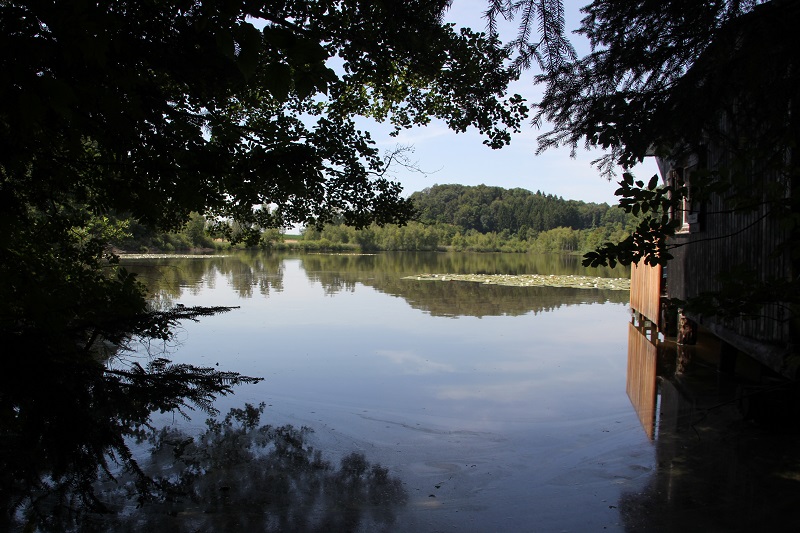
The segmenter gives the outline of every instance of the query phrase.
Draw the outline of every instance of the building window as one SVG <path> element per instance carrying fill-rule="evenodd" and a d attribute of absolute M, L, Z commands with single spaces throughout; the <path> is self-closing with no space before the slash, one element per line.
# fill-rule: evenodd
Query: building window
<path fill-rule="evenodd" d="M 689 233 L 691 224 L 697 222 L 697 215 L 692 213 L 691 199 L 688 194 L 677 206 L 673 206 L 670 215 L 671 219 L 679 221 L 680 225 L 675 233 Z M 669 184 L 675 189 L 685 186 L 689 190 L 688 175 L 683 168 L 674 168 L 669 173 Z"/>

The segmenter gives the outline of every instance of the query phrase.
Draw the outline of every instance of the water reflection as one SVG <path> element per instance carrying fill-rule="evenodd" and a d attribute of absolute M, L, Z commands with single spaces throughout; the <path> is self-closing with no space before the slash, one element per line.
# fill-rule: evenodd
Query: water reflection
<path fill-rule="evenodd" d="M 127 435 L 125 447 L 140 448 L 136 464 L 127 460 L 120 448 L 107 457 L 108 443 L 82 426 L 62 432 L 65 439 L 60 445 L 45 443 L 45 450 L 65 456 L 68 449 L 82 448 L 95 451 L 96 457 L 85 457 L 82 462 L 51 470 L 53 475 L 23 495 L 19 485 L 3 499 L 3 531 L 130 531 L 175 532 L 190 531 L 305 532 L 378 530 L 394 523 L 397 511 L 408 499 L 401 482 L 378 464 L 371 464 L 362 453 L 353 452 L 342 458 L 337 468 L 306 441 L 312 429 L 259 424 L 265 405 L 232 409 L 222 420 L 208 419 L 206 431 L 196 436 L 169 425 L 158 430 L 148 426 L 125 427 L 125 419 L 119 419 L 120 427 L 108 433 L 108 438 L 120 440 Z M 148 459 L 142 455 L 143 443 L 150 450 Z M 76 424 L 75 416 L 61 421 Z M 125 462 L 120 469 L 114 459 Z M 58 417 L 45 417 L 52 422 Z"/>
<path fill-rule="evenodd" d="M 629 269 L 621 267 L 614 269 L 603 267 L 596 269 L 581 266 L 581 257 L 573 255 L 547 254 L 473 253 L 396 252 L 373 254 L 308 254 L 300 256 L 309 271 L 332 271 L 373 275 L 385 274 L 402 276 L 423 273 L 482 274 L 507 274 L 511 275 L 532 274 L 574 274 L 607 277 L 630 277 Z"/>
<path fill-rule="evenodd" d="M 652 440 L 655 435 L 656 406 L 657 394 L 657 377 L 656 373 L 657 359 L 657 345 L 648 337 L 649 331 L 643 331 L 630 322 L 628 336 L 628 361 L 626 385 L 626 391 L 647 436 Z"/>
<path fill-rule="evenodd" d="M 419 253 L 351 254 L 319 254 L 287 255 L 259 253 L 240 253 L 232 256 L 185 259 L 125 260 L 126 267 L 138 273 L 152 291 L 153 297 L 169 302 L 177 301 L 184 293 L 195 294 L 204 287 L 212 288 L 221 276 L 240 298 L 250 298 L 257 292 L 264 296 L 284 290 L 285 260 L 298 260 L 309 281 L 319 283 L 327 296 L 354 291 L 357 284 L 371 287 L 380 292 L 402 298 L 414 308 L 435 316 L 513 316 L 550 311 L 562 306 L 592 303 L 627 303 L 629 293 L 622 291 L 561 288 L 488 286 L 465 282 L 453 282 L 446 286 L 441 283 L 401 279 L 405 276 L 422 273 L 485 274 L 573 274 L 609 277 L 624 277 L 629 274 L 623 269 L 588 269 L 581 266 L 579 257 L 559 255 Z"/>
<path fill-rule="evenodd" d="M 167 497 L 151 503 L 134 514 L 123 513 L 106 523 L 105 527 L 118 531 L 174 532 L 179 531 L 316 532 L 330 531 L 349 532 L 386 528 L 395 521 L 397 508 L 406 502 L 407 495 L 400 481 L 378 464 L 371 464 L 362 453 L 349 453 L 336 468 L 306 441 L 311 429 L 304 427 L 260 425 L 260 421 L 265 405 L 247 405 L 242 409 L 232 409 L 224 419 L 207 421 L 207 431 L 195 437 L 178 428 L 168 427 L 145 434 L 151 448 L 151 459 L 144 471 L 166 489 Z"/>
<path fill-rule="evenodd" d="M 267 297 L 274 291 L 283 291 L 283 257 L 255 252 L 238 252 L 234 255 L 218 255 L 183 257 L 179 256 L 123 258 L 123 264 L 131 271 L 137 273 L 139 280 L 147 285 L 152 295 L 165 301 L 177 300 L 184 294 L 197 294 L 205 288 L 214 288 L 218 277 L 223 277 L 240 298 L 249 298 L 257 294 Z"/>
<path fill-rule="evenodd" d="M 131 420 L 147 421 L 152 409 L 170 410 L 158 388 L 146 386 L 152 373 L 144 372 L 137 384 L 107 382 L 112 369 L 94 360 L 84 371 L 72 362 L 44 367 L 35 357 L 18 361 L 4 378 L 1 399 L 23 398 L 24 429 L 15 428 L 23 438 L 9 448 L 10 429 L 3 432 L 2 529 L 162 530 L 375 530 L 411 531 L 460 528 L 523 530 L 532 519 L 548 512 L 553 487 L 573 486 L 570 469 L 601 441 L 609 447 L 630 435 L 610 436 L 607 428 L 621 419 L 620 427 L 639 426 L 629 413 L 620 382 L 624 374 L 624 334 L 623 305 L 572 305 L 589 302 L 625 301 L 625 293 L 493 286 L 466 283 L 422 284 L 399 278 L 418 272 L 533 273 L 575 273 L 577 258 L 444 254 L 276 256 L 239 253 L 234 257 L 127 260 L 125 264 L 142 275 L 162 303 L 237 305 L 235 312 L 188 325 L 173 369 L 231 369 L 268 378 L 214 404 L 221 409 L 267 400 L 275 404 L 270 413 L 271 429 L 250 422 L 252 407 L 199 433 L 195 417 L 180 429 L 136 433 L 148 439 L 136 448 Z M 607 466 L 600 476 L 574 478 L 600 480 L 602 494 L 573 491 L 603 511 L 620 492 Z M 314 424 L 314 445 L 346 460 L 337 467 L 310 449 L 306 425 Z M 404 479 L 406 491 L 389 471 L 366 463 L 376 457 Z M 21 467 L 30 459 L 44 461 L 28 480 Z M 97 488 L 105 468 L 121 482 Z M 143 497 L 143 511 L 124 504 L 133 493 Z M 20 480 L 37 483 L 21 504 Z M 184 389 L 168 383 L 174 403 Z M 61 481 L 65 491 L 52 491 L 51 481 Z M 106 509 L 121 511 L 117 517 L 95 513 Z M 76 454 L 62 461 L 53 450 Z M 158 424 L 175 422 L 167 415 L 157 419 Z M 142 462 L 123 464 L 135 454 Z M 31 376 L 36 386 L 18 376 Z"/>
<path fill-rule="evenodd" d="M 168 311 L 144 312 L 110 321 L 87 342 L 82 330 L 56 330 L 57 343 L 31 335 L 10 335 L 5 341 L 15 355 L 4 362 L 4 371 L 0 377 L 0 530 L 63 531 L 76 527 L 87 516 L 108 511 L 107 501 L 98 493 L 98 482 L 120 472 L 130 474 L 131 495 L 142 499 L 159 487 L 143 473 L 130 447 L 130 437 L 149 424 L 152 413 L 169 411 L 184 414 L 195 410 L 213 414 L 213 399 L 231 393 L 234 386 L 258 383 L 259 379 L 216 368 L 173 362 L 167 359 L 169 332 L 178 321 L 205 318 L 231 311 L 226 307 L 202 308 L 182 306 Z"/>
<path fill-rule="evenodd" d="M 607 502 L 616 503 L 622 483 L 638 484 L 642 471 L 638 448 L 645 442 L 625 394 L 626 292 L 607 294 L 594 290 L 530 287 L 506 287 L 467 283 L 429 283 L 400 279 L 408 275 L 429 272 L 539 273 L 550 265 L 536 263 L 536 257 L 492 254 L 383 254 L 371 256 L 311 254 L 283 257 L 283 291 L 230 302 L 226 279 L 217 274 L 216 288 L 184 296 L 183 303 L 219 301 L 241 307 L 222 321 L 189 327 L 182 352 L 266 378 L 263 383 L 238 392 L 236 401 L 269 402 L 270 422 L 314 426 L 314 445 L 340 456 L 354 449 L 367 450 L 367 457 L 389 466 L 406 484 L 410 502 L 400 510 L 391 531 L 525 531 L 540 526 L 543 531 L 613 524 L 616 513 Z M 549 257 L 560 274 L 575 274 L 576 258 Z M 581 513 L 559 512 L 576 505 Z"/>
<path fill-rule="evenodd" d="M 583 270 L 576 256 L 549 255 L 479 254 L 405 253 L 401 254 L 347 255 L 318 254 L 301 256 L 301 264 L 310 281 L 320 282 L 326 294 L 334 294 L 342 290 L 352 291 L 358 282 L 383 293 L 402 298 L 412 307 L 434 316 L 456 317 L 461 316 L 517 316 L 529 313 L 537 314 L 566 305 L 609 302 L 618 303 L 628 302 L 628 293 L 624 291 L 571 289 L 565 288 L 486 286 L 469 282 L 454 282 L 446 283 L 401 279 L 405 276 L 422 273 L 480 274 L 582 274 Z M 593 273 L 598 276 L 622 275 L 610 269 Z"/>
<path fill-rule="evenodd" d="M 619 507 L 627 531 L 798 531 L 800 527 L 796 504 L 800 489 L 800 443 L 796 386 L 772 381 L 754 381 L 741 375 L 727 375 L 719 372 L 712 358 L 701 352 L 702 348 L 654 342 L 650 330 L 630 324 L 629 333 L 628 394 L 647 435 L 653 439 L 656 467 L 642 490 L 623 493 Z"/>

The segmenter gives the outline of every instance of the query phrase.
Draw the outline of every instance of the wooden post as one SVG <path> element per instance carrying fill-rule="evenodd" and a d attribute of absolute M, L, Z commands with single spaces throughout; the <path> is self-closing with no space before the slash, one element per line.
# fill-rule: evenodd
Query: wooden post
<path fill-rule="evenodd" d="M 682 345 L 695 345 L 697 340 L 697 326 L 695 322 L 687 318 L 683 312 L 683 310 L 679 310 L 678 317 L 677 340 L 677 344 Z"/>
<path fill-rule="evenodd" d="M 692 355 L 693 349 L 685 345 L 676 345 L 676 358 L 675 363 L 676 367 L 675 372 L 676 375 L 681 375 L 685 373 L 692 360 Z"/>
<path fill-rule="evenodd" d="M 651 322 L 650 324 L 649 333 L 649 339 L 652 344 L 657 345 L 658 343 L 658 329 L 656 325 L 656 324 Z"/>
<path fill-rule="evenodd" d="M 665 337 L 677 337 L 677 313 L 674 307 L 662 301 L 661 306 L 661 321 L 662 331 Z"/>

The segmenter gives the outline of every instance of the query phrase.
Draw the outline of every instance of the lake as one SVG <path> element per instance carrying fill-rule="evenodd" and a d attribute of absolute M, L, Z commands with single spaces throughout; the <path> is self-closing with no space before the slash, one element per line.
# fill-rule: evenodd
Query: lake
<path fill-rule="evenodd" d="M 698 431 L 677 422 L 694 416 L 677 394 L 674 408 L 665 407 L 663 386 L 643 401 L 637 389 L 656 391 L 656 357 L 638 354 L 641 331 L 631 325 L 627 290 L 500 286 L 469 282 L 418 280 L 419 274 L 581 274 L 606 277 L 629 277 L 629 270 L 583 269 L 576 256 L 538 256 L 505 254 L 391 253 L 370 255 L 237 253 L 226 256 L 125 258 L 122 264 L 139 275 L 162 305 L 238 306 L 227 313 L 183 324 L 169 350 L 171 359 L 265 378 L 259 384 L 239 386 L 234 394 L 217 400 L 219 411 L 265 402 L 261 423 L 311 428 L 307 443 L 333 464 L 355 451 L 372 464 L 380 463 L 401 486 L 394 501 L 373 501 L 314 513 L 339 513 L 338 528 L 356 531 L 616 531 L 667 530 L 701 522 L 708 505 L 734 511 L 713 524 L 734 526 L 739 518 L 719 460 L 696 467 L 694 482 L 678 475 L 678 464 L 689 465 L 681 440 Z M 216 509 L 231 528 L 264 523 L 263 530 L 324 530 L 324 522 L 284 513 L 282 527 L 247 502 Z M 189 421 L 169 414 L 155 416 L 156 424 L 174 426 L 192 435 L 203 432 L 205 416 L 196 413 Z M 640 356 L 649 366 L 644 379 L 633 374 Z M 709 396 L 695 395 L 689 404 L 719 399 L 718 390 Z M 713 496 L 707 491 L 721 487 L 723 493 Z M 201 505 L 184 516 L 201 513 Z M 674 492 L 664 498 L 664 486 Z"/>

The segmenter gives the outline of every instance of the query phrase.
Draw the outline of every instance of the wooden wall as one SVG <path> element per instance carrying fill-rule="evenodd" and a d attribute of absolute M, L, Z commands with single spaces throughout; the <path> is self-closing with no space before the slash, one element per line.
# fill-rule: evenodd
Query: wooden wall
<path fill-rule="evenodd" d="M 662 277 L 662 270 L 660 265 L 653 266 L 647 265 L 641 260 L 638 264 L 632 265 L 631 272 L 630 304 L 632 309 L 643 315 L 657 327 L 659 326 L 660 318 L 661 285 Z"/>
<path fill-rule="evenodd" d="M 714 194 L 705 202 L 691 204 L 698 221 L 690 225 L 690 231 L 676 235 L 670 242 L 674 259 L 670 262 L 666 290 L 667 296 L 682 299 L 690 298 L 704 292 L 715 291 L 721 288 L 718 276 L 740 266 L 757 270 L 760 282 L 772 279 L 791 279 L 791 265 L 787 254 L 774 253 L 787 239 L 786 229 L 769 214 L 775 206 L 764 202 L 762 191 L 778 184 L 780 180 L 766 172 L 753 171 L 750 181 L 752 185 L 752 210 L 732 212 L 733 201 Z M 723 322 L 711 317 L 699 317 L 701 323 L 706 319 L 738 335 L 762 342 L 781 344 L 789 342 L 790 325 L 782 306 L 775 304 L 764 307 L 757 318 L 748 319 L 740 318 Z M 713 169 L 724 168 L 729 164 L 725 153 L 711 145 L 703 165 Z M 699 168 L 688 167 L 685 172 L 691 185 L 691 174 Z"/>

